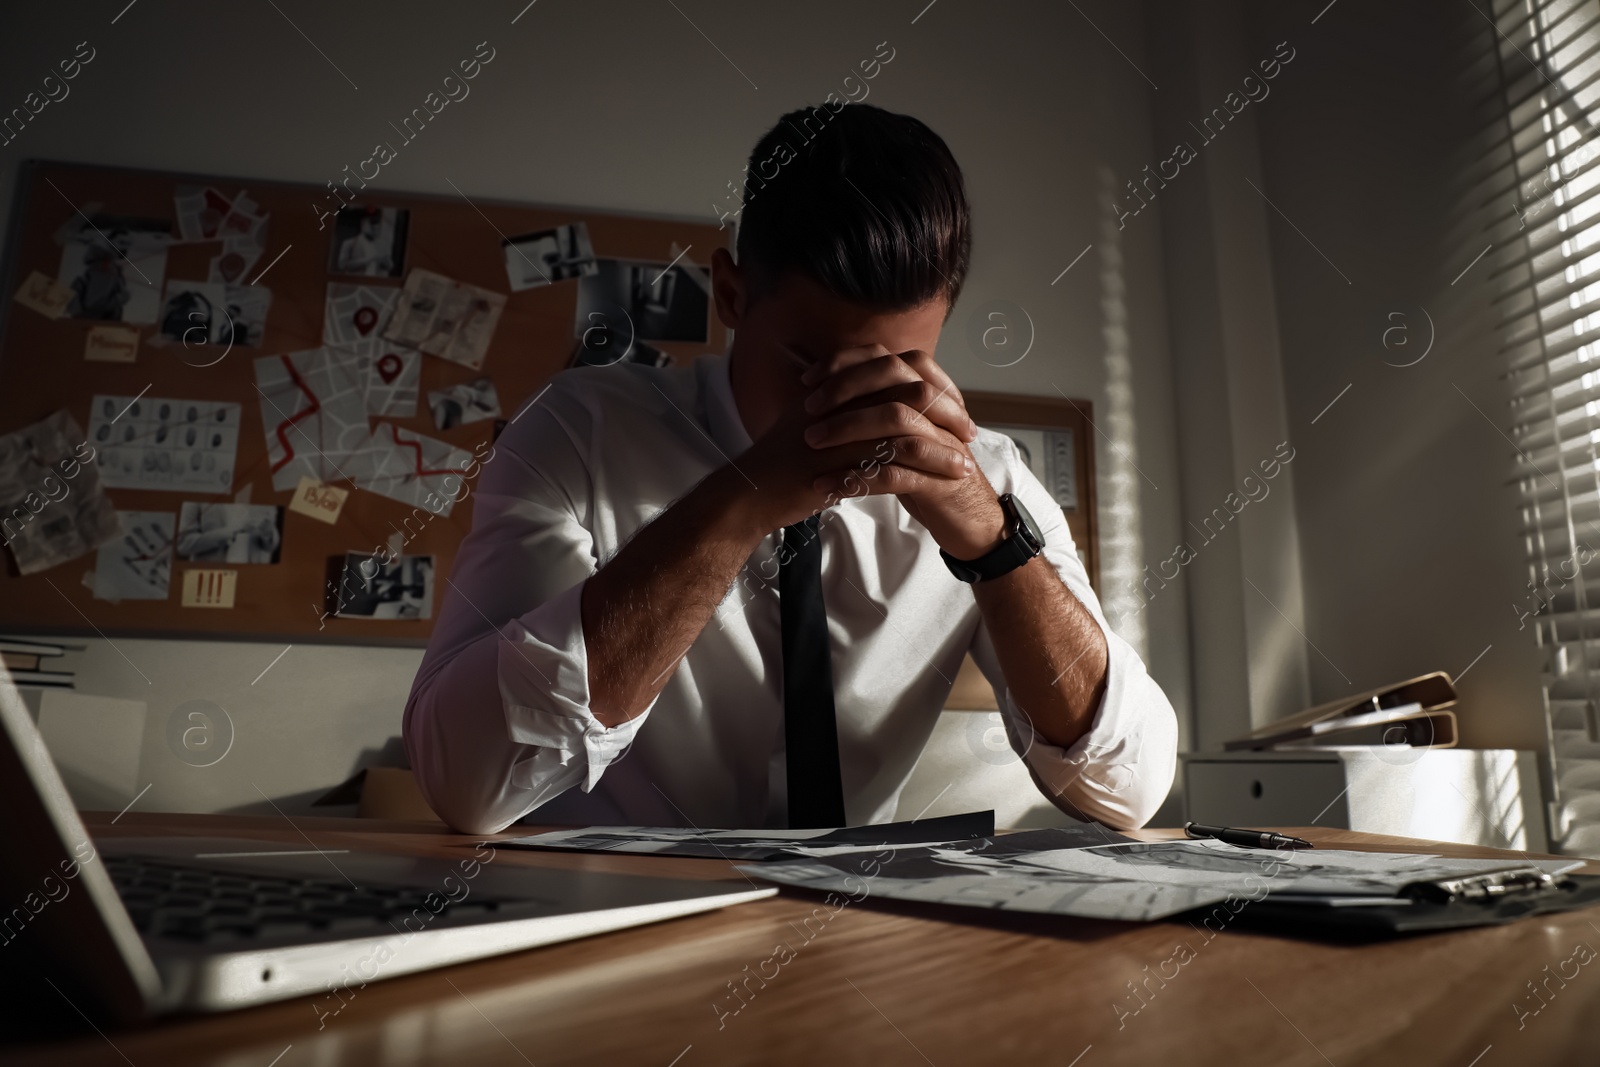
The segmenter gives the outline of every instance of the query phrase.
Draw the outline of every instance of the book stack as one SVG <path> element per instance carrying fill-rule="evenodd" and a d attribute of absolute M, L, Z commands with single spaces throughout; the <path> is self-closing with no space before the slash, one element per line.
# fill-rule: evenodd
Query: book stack
<path fill-rule="evenodd" d="M 69 646 L 0 636 L 0 660 L 13 682 L 20 688 L 62 688 L 71 689 L 75 687 L 75 676 L 73 672 L 56 669 L 42 669 L 41 663 L 64 655 Z"/>
<path fill-rule="evenodd" d="M 1457 717 L 1449 708 L 1457 702 L 1457 695 L 1449 675 L 1443 672 L 1436 672 L 1328 703 L 1270 724 L 1224 744 L 1226 750 L 1274 749 L 1279 750 L 1329 749 L 1362 746 L 1445 748 L 1457 745 Z"/>

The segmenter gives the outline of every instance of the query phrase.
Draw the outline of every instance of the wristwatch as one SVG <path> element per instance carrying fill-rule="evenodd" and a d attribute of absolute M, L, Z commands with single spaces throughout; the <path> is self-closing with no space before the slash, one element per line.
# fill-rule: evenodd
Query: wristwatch
<path fill-rule="evenodd" d="M 941 549 L 941 556 L 955 577 L 970 584 L 999 578 L 1023 565 L 1043 551 L 1044 538 L 1032 516 L 1013 494 L 1007 493 L 998 498 L 1005 517 L 1005 540 L 993 550 L 974 560 L 960 560 Z"/>

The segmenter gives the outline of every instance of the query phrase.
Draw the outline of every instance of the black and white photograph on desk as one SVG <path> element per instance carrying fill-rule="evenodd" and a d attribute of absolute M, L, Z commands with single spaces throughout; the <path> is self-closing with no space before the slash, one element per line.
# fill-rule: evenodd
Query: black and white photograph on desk
<path fill-rule="evenodd" d="M 379 554 L 351 552 L 346 554 L 342 569 L 337 576 L 329 599 L 334 616 L 380 620 L 423 620 L 432 617 L 434 558 L 428 555 L 389 557 Z"/>
<path fill-rule="evenodd" d="M 705 289 L 680 265 L 604 259 L 598 261 L 596 272 L 580 279 L 575 336 L 582 338 L 586 330 L 621 308 L 635 338 L 648 341 L 706 342 L 708 335 L 709 298 Z"/>
<path fill-rule="evenodd" d="M 341 208 L 334 221 L 328 268 L 329 275 L 355 276 L 373 278 L 400 278 L 404 272 L 409 210 L 367 206 Z"/>
<path fill-rule="evenodd" d="M 547 230 L 504 239 L 502 243 L 509 285 L 513 292 L 521 291 L 596 273 L 598 268 L 586 223 L 578 222 Z"/>

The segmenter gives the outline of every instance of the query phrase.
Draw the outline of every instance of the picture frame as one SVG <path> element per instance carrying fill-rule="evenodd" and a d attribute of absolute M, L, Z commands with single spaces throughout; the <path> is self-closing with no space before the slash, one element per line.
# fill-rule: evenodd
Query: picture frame
<path fill-rule="evenodd" d="M 963 393 L 969 415 L 982 427 L 1008 434 L 1017 444 L 1025 462 L 1057 500 L 1096 594 L 1101 593 L 1095 473 L 1093 403 L 1084 399 L 980 392 Z"/>

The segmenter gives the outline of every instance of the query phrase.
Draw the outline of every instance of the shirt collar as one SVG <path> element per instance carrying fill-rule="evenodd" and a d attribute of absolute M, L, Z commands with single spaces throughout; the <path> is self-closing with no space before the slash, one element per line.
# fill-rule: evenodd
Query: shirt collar
<path fill-rule="evenodd" d="M 703 356 L 694 364 L 700 377 L 700 389 L 707 425 L 713 439 L 730 457 L 735 457 L 750 448 L 753 442 L 739 415 L 731 385 L 729 354 Z"/>

